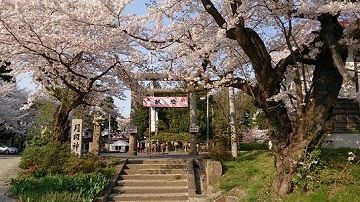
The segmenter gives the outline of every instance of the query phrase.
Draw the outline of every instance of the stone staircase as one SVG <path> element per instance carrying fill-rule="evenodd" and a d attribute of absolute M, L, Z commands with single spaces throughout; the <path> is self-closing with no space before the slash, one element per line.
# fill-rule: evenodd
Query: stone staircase
<path fill-rule="evenodd" d="M 108 197 L 108 201 L 147 201 L 189 201 L 188 190 L 187 171 L 185 159 L 143 159 L 145 160 L 128 160 L 124 166 L 114 188 L 113 188 L 112 192 Z"/>

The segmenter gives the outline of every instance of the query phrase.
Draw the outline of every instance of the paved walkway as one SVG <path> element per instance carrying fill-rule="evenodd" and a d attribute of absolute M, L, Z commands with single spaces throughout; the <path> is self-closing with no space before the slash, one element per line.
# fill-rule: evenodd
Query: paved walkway
<path fill-rule="evenodd" d="M 18 171 L 18 167 L 20 160 L 21 156 L 4 155 L 0 155 L 0 201 L 3 202 L 13 202 L 17 201 L 9 197 L 8 192 L 9 186 L 11 179 L 15 177 Z"/>

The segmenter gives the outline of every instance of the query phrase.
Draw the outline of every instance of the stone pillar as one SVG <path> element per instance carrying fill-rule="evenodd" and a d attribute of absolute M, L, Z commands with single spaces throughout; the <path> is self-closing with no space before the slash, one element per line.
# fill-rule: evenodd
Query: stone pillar
<path fill-rule="evenodd" d="M 206 182 L 209 193 L 214 192 L 216 189 L 216 184 L 218 184 L 221 178 L 222 172 L 222 166 L 220 162 L 219 161 L 207 160 L 206 163 Z"/>
<path fill-rule="evenodd" d="M 236 123 L 235 104 L 235 95 L 233 86 L 228 88 L 229 94 L 229 122 L 231 134 L 231 148 L 232 156 L 236 158 L 238 157 L 238 141 L 236 129 Z"/>
<path fill-rule="evenodd" d="M 128 154 L 133 155 L 137 155 L 137 139 L 136 120 L 136 109 L 137 105 L 136 100 L 136 96 L 134 91 L 131 91 L 131 106 L 130 117 L 130 121 L 129 140 L 129 147 Z"/>
<path fill-rule="evenodd" d="M 194 93 L 190 93 L 190 127 L 198 127 L 197 124 L 197 113 L 196 98 L 196 94 Z M 191 150 L 190 154 L 193 155 L 197 155 L 197 136 L 198 132 L 191 132 Z"/>
<path fill-rule="evenodd" d="M 94 125 L 93 134 L 93 138 L 90 150 L 90 154 L 91 153 L 94 155 L 98 156 L 100 151 L 100 144 L 101 128 L 100 124 L 94 115 L 94 119 L 93 123 Z"/>

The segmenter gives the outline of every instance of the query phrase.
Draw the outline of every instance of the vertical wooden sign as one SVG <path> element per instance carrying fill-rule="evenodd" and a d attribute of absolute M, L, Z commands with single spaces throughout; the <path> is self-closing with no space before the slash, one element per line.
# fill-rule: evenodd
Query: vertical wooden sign
<path fill-rule="evenodd" d="M 80 155 L 81 154 L 82 138 L 83 129 L 82 128 L 82 119 L 74 119 L 72 120 L 71 135 L 71 151 L 76 154 Z"/>

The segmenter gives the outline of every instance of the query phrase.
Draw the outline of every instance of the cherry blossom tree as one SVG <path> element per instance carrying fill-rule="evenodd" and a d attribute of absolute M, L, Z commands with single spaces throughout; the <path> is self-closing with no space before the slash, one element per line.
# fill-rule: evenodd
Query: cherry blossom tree
<path fill-rule="evenodd" d="M 27 117 L 28 113 L 25 109 L 21 109 L 27 100 L 27 94 L 25 91 L 17 89 L 16 84 L 14 83 L 7 82 L 0 80 L 0 128 L 5 128 L 15 133 L 22 134 L 25 132 L 26 128 L 21 127 L 24 122 L 26 117 Z"/>
<path fill-rule="evenodd" d="M 27 0 L 5 0 L 0 2 L 0 38 L 1 54 L 16 66 L 18 71 L 31 71 L 36 79 L 56 97 L 61 101 L 56 115 L 54 139 L 60 140 L 64 138 L 64 129 L 67 125 L 67 117 L 71 110 L 84 103 L 96 103 L 100 94 L 121 96 L 124 83 L 133 87 L 137 86 L 128 72 L 134 68 L 139 71 L 150 71 L 144 67 L 144 49 L 149 50 L 156 60 L 153 71 L 167 73 L 168 79 L 183 77 L 189 85 L 188 92 L 221 86 L 231 86 L 239 88 L 253 97 L 257 106 L 261 108 L 272 126 L 269 131 L 269 137 L 273 145 L 277 173 L 273 184 L 274 190 L 281 194 L 286 194 L 292 191 L 292 179 L 300 162 L 305 158 L 307 149 L 320 137 L 331 112 L 343 83 L 347 85 L 352 85 L 352 78 L 344 66 L 348 53 L 358 41 L 352 36 L 352 30 L 343 27 L 340 21 L 351 21 L 358 18 L 360 6 L 357 1 L 301 0 L 276 1 L 268 0 L 182 0 L 150 1 L 148 12 L 143 16 L 127 16 L 123 14 L 125 6 L 133 1 L 101 0 Z"/>
<path fill-rule="evenodd" d="M 54 117 L 53 140 L 65 140 L 69 114 L 72 110 L 82 104 L 97 105 L 101 98 L 107 96 L 116 96 L 122 99 L 124 87 L 122 80 L 125 71 L 131 71 L 135 63 L 143 63 L 141 55 L 131 44 L 133 39 L 115 27 L 120 26 L 132 30 L 131 23 L 126 21 L 128 17 L 122 14 L 125 6 L 132 1 L 73 0 L 63 1 L 51 0 L 47 1 L 39 0 L 24 1 L 20 0 L 10 1 L 5 0 L 0 3 L 1 12 L 0 17 L 0 31 L 1 53 L 12 61 L 17 72 L 31 71 L 33 78 L 37 81 L 60 102 Z"/>
<path fill-rule="evenodd" d="M 189 91 L 220 86 L 231 86 L 239 88 L 254 97 L 256 105 L 262 109 L 270 123 L 269 137 L 272 143 L 275 158 L 276 174 L 273 185 L 274 190 L 280 194 L 290 193 L 293 187 L 292 180 L 299 164 L 306 156 L 306 152 L 321 136 L 326 123 L 330 116 L 343 83 L 347 85 L 353 85 L 352 78 L 344 66 L 348 53 L 358 41 L 352 37 L 352 29 L 342 27 L 341 21 L 353 21 L 359 17 L 359 1 L 326 1 L 298 0 L 283 1 L 247 0 L 207 0 L 189 1 L 168 0 L 151 2 L 147 15 L 143 16 L 141 23 L 148 22 L 147 29 L 142 32 L 133 32 L 125 30 L 124 32 L 135 38 L 158 58 L 159 67 L 171 78 L 177 76 L 184 77 L 189 83 Z"/>

